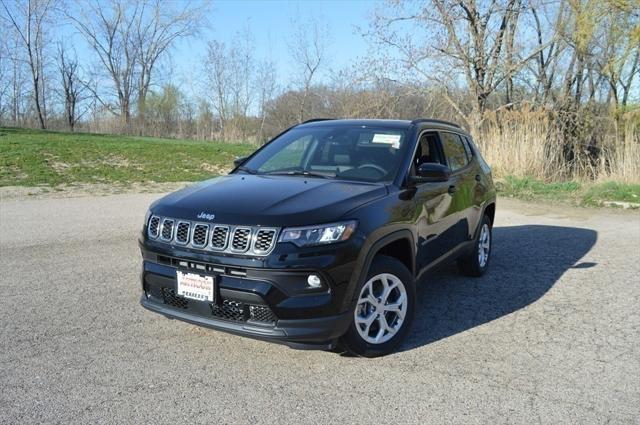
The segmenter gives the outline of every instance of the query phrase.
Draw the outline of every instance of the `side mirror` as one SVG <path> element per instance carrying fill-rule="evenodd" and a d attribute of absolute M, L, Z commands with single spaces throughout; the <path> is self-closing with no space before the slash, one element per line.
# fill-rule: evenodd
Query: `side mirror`
<path fill-rule="evenodd" d="M 246 156 L 239 156 L 241 157 L 236 157 L 233 161 L 234 166 L 237 167 L 241 165 L 248 157 Z"/>
<path fill-rule="evenodd" d="M 416 175 L 412 177 L 412 182 L 415 183 L 438 182 L 445 182 L 449 180 L 451 172 L 449 168 L 441 164 L 435 163 L 422 163 L 416 170 Z"/>

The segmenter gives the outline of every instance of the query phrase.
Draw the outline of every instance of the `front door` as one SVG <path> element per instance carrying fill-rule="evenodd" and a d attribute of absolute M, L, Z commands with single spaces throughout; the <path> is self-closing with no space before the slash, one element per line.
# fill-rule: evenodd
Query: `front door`
<path fill-rule="evenodd" d="M 431 182 L 421 183 L 416 186 L 416 192 L 412 200 L 417 213 L 416 221 L 418 240 L 418 269 L 423 269 L 448 252 L 450 245 L 448 239 L 448 229 L 454 225 L 455 217 L 451 216 L 453 199 L 450 189 L 451 181 L 445 182 Z M 421 163 L 440 163 L 446 165 L 446 163 L 437 132 L 428 132 L 421 135 L 412 164 L 412 174 Z"/>

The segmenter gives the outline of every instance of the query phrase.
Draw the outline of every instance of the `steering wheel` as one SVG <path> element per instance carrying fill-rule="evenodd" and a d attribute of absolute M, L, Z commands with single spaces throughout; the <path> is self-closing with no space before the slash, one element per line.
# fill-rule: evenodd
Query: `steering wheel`
<path fill-rule="evenodd" d="M 387 174 L 387 170 L 375 164 L 370 163 L 366 163 L 366 164 L 359 165 L 357 168 L 359 169 L 370 168 L 374 169 L 379 172 L 383 175 L 385 175 Z"/>

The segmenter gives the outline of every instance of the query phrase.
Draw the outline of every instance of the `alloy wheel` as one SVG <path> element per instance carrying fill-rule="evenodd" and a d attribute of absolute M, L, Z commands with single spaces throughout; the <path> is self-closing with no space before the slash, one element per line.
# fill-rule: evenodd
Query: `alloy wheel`
<path fill-rule="evenodd" d="M 488 261 L 490 252 L 491 236 L 489 225 L 485 223 L 482 227 L 480 235 L 478 242 L 478 262 L 481 267 L 485 267 Z"/>
<path fill-rule="evenodd" d="M 408 302 L 406 287 L 398 277 L 389 273 L 382 273 L 371 278 L 362 286 L 354 314 L 356 328 L 359 334 L 368 344 L 383 344 L 395 336 L 402 326 L 407 312 Z"/>

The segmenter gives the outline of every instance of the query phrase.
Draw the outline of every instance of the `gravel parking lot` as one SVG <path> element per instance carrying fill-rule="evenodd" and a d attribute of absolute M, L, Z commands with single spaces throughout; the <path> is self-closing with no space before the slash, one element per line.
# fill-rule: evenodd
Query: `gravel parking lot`
<path fill-rule="evenodd" d="M 482 279 L 462 278 L 452 266 L 424 279 L 418 289 L 417 318 L 410 338 L 401 351 L 382 359 L 359 359 L 328 352 L 297 351 L 281 346 L 220 333 L 165 318 L 142 309 L 138 304 L 140 259 L 136 241 L 147 205 L 160 195 L 125 195 L 64 199 L 13 199 L 0 202 L 0 368 L 0 423 L 169 423 L 173 422 L 244 423 L 640 423 L 640 213 L 573 209 L 500 200 L 494 233 L 495 244 L 490 273 Z"/>

